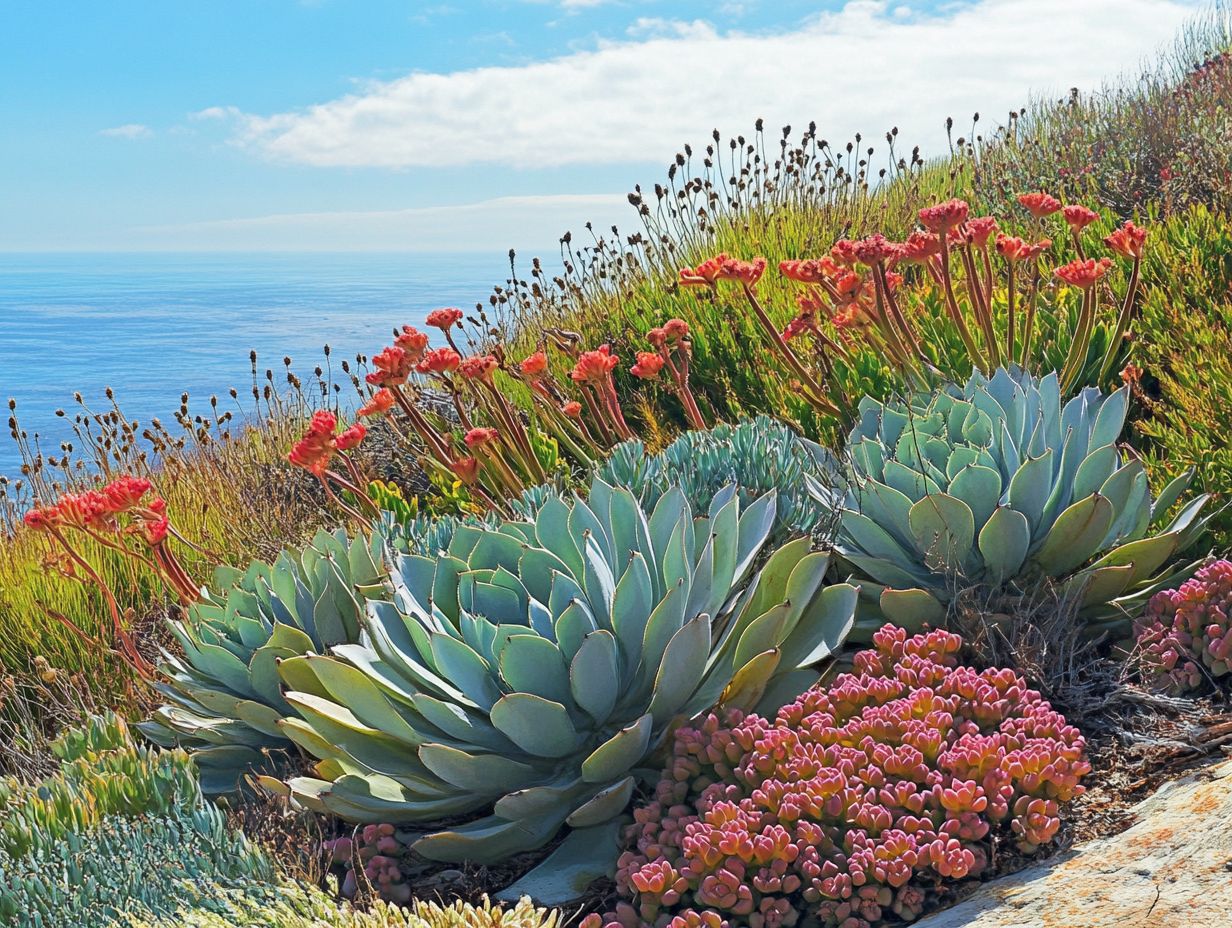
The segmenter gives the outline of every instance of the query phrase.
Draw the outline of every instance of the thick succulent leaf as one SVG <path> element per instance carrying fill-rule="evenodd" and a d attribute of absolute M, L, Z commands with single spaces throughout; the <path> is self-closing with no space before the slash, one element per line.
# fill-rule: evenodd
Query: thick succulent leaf
<path fill-rule="evenodd" d="M 1052 489 L 1053 449 L 1049 448 L 1043 455 L 1025 460 L 1011 478 L 1008 489 L 1007 500 L 1009 507 L 1021 513 L 1026 517 L 1033 535 L 1039 530 L 1043 513 Z"/>
<path fill-rule="evenodd" d="M 413 706 L 427 721 L 450 737 L 486 750 L 490 752 L 511 753 L 517 750 L 516 746 L 504 735 L 488 722 L 487 718 L 478 712 L 467 709 L 453 701 L 441 700 L 421 692 L 413 697 Z"/>
<path fill-rule="evenodd" d="M 1179 535 L 1172 533 L 1165 533 L 1125 544 L 1113 549 L 1090 565 L 1092 570 L 1109 566 L 1132 565 L 1134 570 L 1130 586 L 1136 585 L 1150 577 L 1178 550 Z"/>
<path fill-rule="evenodd" d="M 1001 502 L 1002 488 L 1002 480 L 998 470 L 973 464 L 961 469 L 954 478 L 947 492 L 951 495 L 964 501 L 972 511 L 976 532 L 982 528 Z"/>
<path fill-rule="evenodd" d="M 1120 467 L 1120 454 L 1114 444 L 1108 444 L 1091 451 L 1086 458 L 1079 466 L 1074 479 L 1073 492 L 1074 499 L 1080 499 L 1097 492 L 1102 492 L 1107 481 Z"/>
<path fill-rule="evenodd" d="M 586 636 L 570 664 L 568 672 L 569 686 L 574 702 L 590 715 L 598 724 L 603 724 L 610 716 L 623 690 L 624 678 L 621 666 L 620 647 L 615 637 L 608 630 L 598 630 Z"/>
<path fill-rule="evenodd" d="M 659 726 L 670 719 L 686 704 L 703 677 L 711 648 L 711 633 L 709 617 L 698 616 L 687 623 L 675 633 L 665 648 L 654 682 L 649 711 Z"/>
<path fill-rule="evenodd" d="M 760 702 L 766 692 L 767 686 L 780 665 L 780 653 L 776 648 L 753 657 L 749 662 L 738 668 L 720 696 L 719 704 L 724 707 L 748 710 Z"/>
<path fill-rule="evenodd" d="M 340 749 L 370 770 L 386 774 L 392 774 L 419 767 L 418 756 L 414 749 L 394 738 L 363 723 L 349 710 L 330 701 L 304 693 L 288 692 L 286 699 L 319 736 L 333 746 L 333 751 Z M 287 723 L 294 720 L 286 719 L 281 727 L 294 739 L 293 733 L 287 729 Z M 305 748 L 310 750 L 311 746 L 304 743 Z"/>
<path fill-rule="evenodd" d="M 498 664 L 501 677 L 512 691 L 531 693 L 570 707 L 573 703 L 567 666 L 558 647 L 552 642 L 537 635 L 521 634 L 507 637 L 505 646 L 501 650 Z"/>
<path fill-rule="evenodd" d="M 565 757 L 576 750 L 582 738 L 573 726 L 568 712 L 563 705 L 528 693 L 513 693 L 501 697 L 492 707 L 490 717 L 492 724 L 520 748 L 533 756 L 551 758 Z"/>
<path fill-rule="evenodd" d="M 1031 531 L 1027 516 L 1015 509 L 1000 506 L 990 517 L 979 534 L 978 544 L 988 578 L 994 583 L 999 583 L 1018 575 L 1030 549 Z"/>
<path fill-rule="evenodd" d="M 852 628 L 858 599 L 858 589 L 850 583 L 826 585 L 805 608 L 799 622 L 779 648 L 781 652 L 781 666 L 785 668 L 799 668 L 812 666 L 838 652 Z"/>
<path fill-rule="evenodd" d="M 493 806 L 494 815 L 504 819 L 513 820 L 544 815 L 554 815 L 562 808 L 574 808 L 580 799 L 594 791 L 594 787 L 585 783 L 577 776 L 565 776 L 541 785 L 512 791 L 498 799 Z"/>
<path fill-rule="evenodd" d="M 1051 576 L 1062 576 L 1089 560 L 1098 550 L 1112 523 L 1114 515 L 1113 507 L 1108 498 L 1096 493 L 1073 504 L 1056 519 L 1043 544 L 1031 559 L 1042 571 Z"/>
<path fill-rule="evenodd" d="M 430 639 L 431 652 L 436 665 L 442 676 L 458 686 L 474 704 L 483 709 L 491 709 L 501 694 L 491 675 L 491 669 L 485 660 L 464 643 L 444 634 L 433 634 Z"/>
<path fill-rule="evenodd" d="M 364 724 L 412 747 L 423 744 L 425 739 L 390 702 L 368 676 L 354 667 L 328 657 L 310 655 L 283 661 L 279 669 L 285 671 L 298 662 L 303 662 L 305 672 L 313 674 L 335 702 L 344 705 Z"/>
<path fill-rule="evenodd" d="M 938 599 L 931 593 L 921 589 L 895 589 L 887 588 L 881 592 L 879 600 L 880 608 L 886 619 L 894 624 L 907 629 L 909 634 L 919 633 L 925 625 L 938 626 L 944 625 L 946 617 L 946 609 Z"/>
<path fill-rule="evenodd" d="M 1081 607 L 1109 602 L 1123 594 L 1133 580 L 1134 568 L 1133 564 L 1107 566 L 1090 570 L 1081 571 L 1070 578 L 1063 587 L 1066 594 L 1081 595 Z"/>
<path fill-rule="evenodd" d="M 582 778 L 590 783 L 606 783 L 624 775 L 630 770 L 642 762 L 649 747 L 654 727 L 654 719 L 647 713 L 617 732 L 609 739 L 594 749 L 581 765 Z"/>
<path fill-rule="evenodd" d="M 502 901 L 515 902 L 523 896 L 528 896 L 546 906 L 560 906 L 580 897 L 596 879 L 614 876 L 616 858 L 619 851 L 619 835 L 627 820 L 618 818 L 593 827 L 574 829 L 544 861 L 513 884 L 495 896 Z"/>
<path fill-rule="evenodd" d="M 523 789 L 533 785 L 544 777 L 544 770 L 499 754 L 465 751 L 443 744 L 425 744 L 420 748 L 419 757 L 425 767 L 442 780 L 460 789 L 491 797 L 512 790 Z"/>
<path fill-rule="evenodd" d="M 925 563 L 938 569 L 949 571 L 959 571 L 969 556 L 974 541 L 975 525 L 972 510 L 964 501 L 947 494 L 930 494 L 912 506 L 909 517 L 911 529 L 918 549 L 925 557 Z"/>
<path fill-rule="evenodd" d="M 412 849 L 422 856 L 435 861 L 454 863 L 466 862 L 481 865 L 490 865 L 503 861 L 516 854 L 543 846 L 563 824 L 565 813 L 555 816 L 545 815 L 534 818 L 508 821 L 492 815 L 463 825 L 425 835 L 414 842 Z"/>
<path fill-rule="evenodd" d="M 603 789 L 588 801 L 573 811 L 566 820 L 566 824 L 576 828 L 583 828 L 596 826 L 622 815 L 627 809 L 632 797 L 636 780 L 635 776 L 628 776 Z"/>
<path fill-rule="evenodd" d="M 611 618 L 612 628 L 624 657 L 627 674 L 631 674 L 639 663 L 648 620 L 655 606 L 654 587 L 650 572 L 650 567 L 640 553 L 634 553 L 615 590 Z"/>

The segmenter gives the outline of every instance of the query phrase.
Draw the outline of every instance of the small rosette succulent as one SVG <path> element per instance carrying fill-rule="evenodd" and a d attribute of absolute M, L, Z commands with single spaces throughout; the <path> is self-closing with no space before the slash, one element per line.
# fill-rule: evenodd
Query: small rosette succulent
<path fill-rule="evenodd" d="M 952 385 L 883 404 L 866 397 L 848 443 L 850 467 L 846 505 L 841 520 L 838 550 L 855 571 L 864 595 L 876 602 L 885 618 L 909 628 L 944 621 L 953 590 L 967 584 L 996 589 L 1042 576 L 1056 580 L 1079 599 L 1087 621 L 1106 626 L 1125 626 L 1150 596 L 1192 568 L 1168 569 L 1175 555 L 1195 542 L 1206 526 L 1205 495 L 1186 503 L 1169 523 L 1163 519 L 1188 486 L 1189 474 L 1170 482 L 1153 501 L 1144 466 L 1116 446 L 1126 417 L 1128 394 L 1124 389 L 1108 395 L 1089 387 L 1063 405 L 1056 374 L 1038 379 L 1018 369 L 999 370 L 990 378 L 976 372 L 964 387 Z"/>
<path fill-rule="evenodd" d="M 157 687 L 169 701 L 140 727 L 147 737 L 164 746 L 180 745 L 192 753 L 201 771 L 202 789 L 210 794 L 234 791 L 247 768 L 263 766 L 266 750 L 291 747 L 277 723 L 293 711 L 283 698 L 278 666 L 281 660 L 358 639 L 367 596 L 385 595 L 381 586 L 386 573 L 379 538 L 348 539 L 344 532 L 321 532 L 300 552 L 283 552 L 272 565 L 256 561 L 242 574 L 230 567 L 217 570 L 213 589 L 226 591 L 192 607 L 184 621 L 171 621 L 169 626 L 183 649 L 183 657 L 165 653 L 161 669 L 168 682 Z"/>
<path fill-rule="evenodd" d="M 646 505 L 651 507 L 670 486 L 679 486 L 695 508 L 706 508 L 715 493 L 734 482 L 745 502 L 773 489 L 777 494 L 778 504 L 775 535 L 808 534 L 832 536 L 843 495 L 835 489 L 842 481 L 840 465 L 831 452 L 802 436 L 786 424 L 764 415 L 731 425 L 720 424 L 709 430 L 688 430 L 657 455 L 647 455 L 642 442 L 634 440 L 617 445 L 597 474 L 608 483 L 628 487 Z"/>
<path fill-rule="evenodd" d="M 857 592 L 850 584 L 825 585 L 829 557 L 801 538 L 763 557 L 777 512 L 773 493 L 744 506 L 732 485 L 714 495 L 706 515 L 697 519 L 680 489 L 668 490 L 649 513 L 631 492 L 595 480 L 586 501 L 549 498 L 534 518 L 485 530 L 460 524 L 442 557 L 401 556 L 396 571 L 394 601 L 371 603 L 364 643 L 335 646 L 329 656 L 311 654 L 282 661 L 287 700 L 300 714 L 279 723 L 286 735 L 319 760 L 315 777 L 296 778 L 281 787 L 304 805 L 354 822 L 427 823 L 463 819 L 460 824 L 427 827 L 412 848 L 429 859 L 490 864 L 547 844 L 566 826 L 573 830 L 545 862 L 506 893 L 511 899 L 525 891 L 544 903 L 564 901 L 611 868 L 616 855 L 615 834 L 640 781 L 675 726 L 719 705 L 778 707 L 816 681 L 815 665 L 838 648 L 852 624 Z"/>

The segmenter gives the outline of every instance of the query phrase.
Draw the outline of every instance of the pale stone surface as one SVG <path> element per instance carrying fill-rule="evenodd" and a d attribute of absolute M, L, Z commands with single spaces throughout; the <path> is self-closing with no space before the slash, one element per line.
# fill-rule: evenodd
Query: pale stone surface
<path fill-rule="evenodd" d="M 1017 873 L 988 883 L 962 903 L 916 922 L 916 928 L 1229 928 L 1232 924 L 1232 779 L 1232 760 L 1226 760 L 1166 785 L 1135 809 L 1136 824 L 1120 834 L 1086 843 Z"/>

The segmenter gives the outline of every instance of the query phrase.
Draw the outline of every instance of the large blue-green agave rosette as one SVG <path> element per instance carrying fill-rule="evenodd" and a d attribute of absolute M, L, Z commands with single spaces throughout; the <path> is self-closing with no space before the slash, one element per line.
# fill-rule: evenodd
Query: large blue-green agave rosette
<path fill-rule="evenodd" d="M 848 441 L 849 483 L 837 549 L 856 572 L 853 579 L 885 618 L 908 627 L 943 621 L 955 591 L 968 586 L 1024 591 L 1045 577 L 1059 582 L 1066 593 L 1079 597 L 1082 613 L 1097 628 L 1123 629 L 1147 598 L 1193 568 L 1174 561 L 1201 536 L 1209 517 L 1202 516 L 1206 495 L 1187 502 L 1168 518 L 1189 483 L 1189 474 L 1174 479 L 1153 499 L 1142 461 L 1117 445 L 1127 413 L 1128 389 L 1106 395 L 1090 387 L 1063 404 L 1055 373 L 1038 379 L 1018 369 L 999 370 L 990 378 L 977 373 L 963 386 L 951 385 L 884 404 L 865 397 Z M 881 621 L 876 611 L 860 627 Z"/>
<path fill-rule="evenodd" d="M 632 492 L 595 480 L 586 500 L 548 498 L 531 521 L 512 521 L 487 529 L 459 524 L 445 553 L 437 558 L 403 554 L 396 563 L 394 602 L 370 604 L 363 642 L 282 661 L 288 701 L 299 714 L 279 727 L 318 761 L 314 776 L 293 779 L 282 788 L 305 805 L 356 822 L 420 824 L 415 850 L 430 859 L 491 864 L 568 836 L 543 864 L 508 890 L 550 903 L 576 896 L 589 880 L 612 869 L 617 850 L 615 834 L 639 784 L 657 777 L 655 756 L 678 724 L 720 704 L 773 710 L 817 680 L 816 666 L 839 647 L 853 623 L 857 590 L 848 584 L 825 584 L 830 558 L 804 537 L 771 551 L 767 542 L 777 519 L 774 493 L 743 504 L 733 485 L 715 493 L 704 515 L 695 514 L 680 489 L 667 490 L 648 512 Z"/>

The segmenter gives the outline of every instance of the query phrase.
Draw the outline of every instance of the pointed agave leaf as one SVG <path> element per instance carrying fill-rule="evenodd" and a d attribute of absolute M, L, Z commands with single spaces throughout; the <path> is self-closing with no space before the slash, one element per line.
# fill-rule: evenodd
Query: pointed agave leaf
<path fill-rule="evenodd" d="M 500 696 L 500 692 L 491 676 L 491 669 L 487 662 L 463 642 L 443 634 L 433 634 L 430 638 L 430 648 L 436 665 L 442 676 L 459 687 L 474 704 L 484 709 L 490 709 Z"/>
<path fill-rule="evenodd" d="M 418 839 L 412 846 L 413 851 L 431 860 L 453 863 L 464 862 L 482 865 L 496 864 L 516 854 L 542 847 L 563 824 L 565 813 L 554 816 L 546 815 L 537 818 L 509 821 L 491 816 L 445 830 L 430 833 Z"/>
<path fill-rule="evenodd" d="M 555 814 L 561 807 L 572 807 L 593 788 L 586 785 L 577 777 L 560 777 L 548 783 L 508 792 L 494 803 L 493 811 L 497 817 L 512 820 Z"/>
<path fill-rule="evenodd" d="M 919 589 L 895 589 L 887 588 L 881 592 L 879 600 L 880 608 L 886 619 L 894 624 L 906 629 L 911 635 L 923 630 L 925 625 L 938 626 L 944 625 L 946 617 L 946 609 L 932 593 Z"/>
<path fill-rule="evenodd" d="M 545 905 L 560 906 L 581 896 L 596 879 L 613 876 L 620 832 L 626 821 L 617 818 L 600 825 L 573 830 L 557 848 L 540 864 L 509 887 L 497 894 L 497 899 L 514 903 L 523 896 L 528 896 Z"/>
<path fill-rule="evenodd" d="M 1030 549 L 1031 533 L 1028 517 L 1014 508 L 998 507 L 981 530 L 978 539 L 978 546 L 983 559 L 987 576 L 991 582 L 998 584 L 1018 575 Z"/>
<path fill-rule="evenodd" d="M 1114 514 L 1113 507 L 1107 498 L 1099 494 L 1094 494 L 1075 503 L 1062 512 L 1053 525 L 1044 543 L 1031 560 L 1049 576 L 1061 576 L 1089 560 L 1098 550 L 1112 523 Z"/>
<path fill-rule="evenodd" d="M 501 676 L 513 691 L 531 693 L 568 706 L 572 704 L 569 674 L 559 648 L 549 640 L 533 634 L 521 634 L 507 637 L 505 646 L 501 650 L 498 664 Z"/>
<path fill-rule="evenodd" d="M 984 526 L 1000 503 L 1002 491 L 1002 480 L 997 470 L 973 464 L 960 470 L 951 482 L 947 493 L 964 501 L 972 511 L 977 532 Z"/>
<path fill-rule="evenodd" d="M 1053 450 L 1050 448 L 1040 456 L 1026 460 L 1013 475 L 1009 483 L 1007 500 L 1009 507 L 1023 514 L 1027 519 L 1032 533 L 1038 531 L 1045 506 L 1052 488 L 1052 472 Z"/>
<path fill-rule="evenodd" d="M 719 705 L 728 708 L 750 709 L 761 700 L 766 691 L 767 686 L 780 664 L 780 652 L 776 649 L 772 649 L 755 656 L 747 663 L 736 670 L 727 686 L 721 694 Z"/>
<path fill-rule="evenodd" d="M 569 666 L 568 677 L 573 700 L 600 725 L 608 720 L 621 694 L 623 687 L 619 646 L 615 637 L 606 630 L 598 630 L 586 636 Z"/>
<path fill-rule="evenodd" d="M 636 780 L 634 776 L 627 776 L 597 793 L 593 798 L 573 811 L 565 821 L 571 827 L 582 828 L 597 826 L 624 813 L 631 801 Z"/>
<path fill-rule="evenodd" d="M 1133 565 L 1133 578 L 1129 585 L 1134 586 L 1152 576 L 1177 551 L 1179 538 L 1174 532 L 1135 541 L 1119 546 L 1098 559 L 1089 567 L 1092 571 L 1103 567 L 1127 565 Z"/>
<path fill-rule="evenodd" d="M 302 660 L 307 671 L 313 674 L 335 702 L 346 706 L 360 721 L 411 747 L 419 746 L 426 740 L 390 702 L 368 676 L 354 667 L 328 657 L 309 655 L 282 662 L 284 668 Z"/>
<path fill-rule="evenodd" d="M 911 527 L 918 549 L 925 557 L 926 564 L 935 564 L 942 569 L 953 571 L 959 570 L 970 553 L 974 539 L 975 525 L 972 510 L 964 501 L 947 494 L 930 494 L 912 506 L 909 518 Z"/>
<path fill-rule="evenodd" d="M 519 762 L 503 755 L 487 753 L 470 753 L 445 745 L 428 743 L 420 747 L 419 756 L 425 767 L 442 780 L 461 790 L 492 796 L 511 790 L 529 787 L 542 778 L 543 773 L 529 764 Z"/>
<path fill-rule="evenodd" d="M 537 757 L 552 758 L 566 757 L 578 747 L 581 737 L 573 726 L 568 713 L 563 705 L 528 693 L 513 693 L 501 697 L 492 707 L 490 717 L 493 725 L 524 751 Z"/>
<path fill-rule="evenodd" d="M 642 762 L 650 745 L 654 720 L 648 712 L 623 728 L 602 744 L 595 748 L 581 764 L 581 771 L 584 781 L 591 783 L 606 783 L 623 776 L 630 770 Z"/>
<path fill-rule="evenodd" d="M 457 740 L 492 752 L 511 753 L 517 750 L 515 745 L 487 721 L 486 717 L 467 709 L 455 702 L 442 700 L 420 692 L 412 698 L 413 706 L 426 720 L 446 735 Z"/>
<path fill-rule="evenodd" d="M 837 653 L 853 627 L 859 589 L 847 582 L 825 586 L 805 609 L 795 628 L 779 647 L 782 667 L 792 669 L 810 667 Z"/>
<path fill-rule="evenodd" d="M 1108 566 L 1079 572 L 1067 581 L 1064 587 L 1065 594 L 1081 594 L 1081 606 L 1086 606 L 1110 602 L 1124 593 L 1133 579 L 1134 573 L 1134 564 Z"/>
<path fill-rule="evenodd" d="M 710 651 L 711 641 L 710 620 L 705 616 L 699 616 L 687 623 L 674 634 L 665 649 L 655 677 L 649 711 L 657 724 L 662 724 L 675 715 L 687 702 L 702 679 Z"/>
<path fill-rule="evenodd" d="M 634 553 L 614 592 L 611 623 L 625 661 L 626 673 L 632 674 L 640 660 L 647 622 L 655 605 L 653 584 L 648 564 L 640 553 Z"/>

